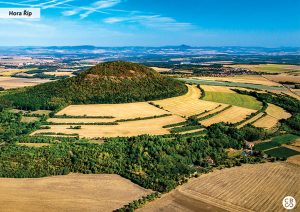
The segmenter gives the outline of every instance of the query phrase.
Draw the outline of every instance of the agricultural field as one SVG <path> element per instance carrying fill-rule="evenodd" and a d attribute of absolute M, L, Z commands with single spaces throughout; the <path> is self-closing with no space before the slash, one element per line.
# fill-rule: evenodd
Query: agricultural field
<path fill-rule="evenodd" d="M 264 75 L 262 76 L 270 80 L 277 82 L 289 82 L 300 83 L 300 75 L 295 76 L 287 74 L 279 74 L 275 75 Z"/>
<path fill-rule="evenodd" d="M 265 78 L 265 77 L 258 75 L 237 75 L 237 76 L 219 77 L 196 77 L 196 78 L 204 80 L 220 81 L 225 82 L 241 83 L 252 84 L 260 85 L 273 86 L 282 86 L 281 84 L 274 82 L 271 80 Z M 268 76 L 267 74 L 266 76 Z"/>
<path fill-rule="evenodd" d="M 232 90 L 233 87 L 219 86 L 201 85 L 203 86 L 200 87 L 206 91 L 204 92 L 214 92 L 229 93 L 233 93 L 231 94 L 237 93 Z"/>
<path fill-rule="evenodd" d="M 254 126 L 262 128 L 270 129 L 276 127 L 280 119 L 287 119 L 292 116 L 290 114 L 281 108 L 277 106 L 272 104 L 268 104 L 268 107 L 266 111 L 267 115 L 259 119 L 253 123 Z"/>
<path fill-rule="evenodd" d="M 92 175 L 74 174 L 70 174 L 66 176 L 60 176 L 41 178 L 11 179 L 13 178 L 0 178 L 0 211 L 31 211 L 33 212 L 44 211 L 112 211 L 134 200 L 151 193 L 151 191 L 132 183 L 132 182 L 117 175 L 103 174 Z"/>
<path fill-rule="evenodd" d="M 206 91 L 205 94 L 206 94 L 203 100 L 209 101 L 226 104 L 230 104 L 233 105 L 250 109 L 254 110 L 258 110 L 262 107 L 262 103 L 258 101 L 253 97 L 247 95 L 243 95 L 234 93 L 230 93 L 210 91 Z"/>
<path fill-rule="evenodd" d="M 165 110 L 178 115 L 187 117 L 192 115 L 199 114 L 207 110 L 211 110 L 219 106 L 220 104 L 213 102 L 211 102 L 200 100 L 201 93 L 199 89 L 195 86 L 188 85 L 189 90 L 187 94 L 182 96 L 156 101 L 152 102 L 156 105 L 158 105 L 161 107 Z"/>
<path fill-rule="evenodd" d="M 285 134 L 287 135 L 283 135 L 272 138 L 272 140 L 268 142 L 269 141 L 265 142 L 257 143 L 254 148 L 255 150 L 262 151 L 267 150 L 272 148 L 277 147 L 283 144 L 288 144 L 294 142 L 295 140 L 299 138 L 299 136 L 291 134 Z"/>
<path fill-rule="evenodd" d="M 245 68 L 249 69 L 256 72 L 261 72 L 275 74 L 285 73 L 300 74 L 300 66 L 292 65 L 273 64 L 260 64 L 258 65 L 230 65 L 230 67 Z"/>
<path fill-rule="evenodd" d="M 298 155 L 300 155 L 300 152 L 297 151 L 290 148 L 289 148 L 282 146 L 281 147 L 275 148 L 265 151 L 266 154 L 274 157 L 282 158 L 286 159 L 293 156 Z"/>
<path fill-rule="evenodd" d="M 24 78 L 6 77 L 0 77 L 0 87 L 2 87 L 6 89 L 10 89 L 15 88 L 25 87 L 32 86 L 48 82 L 50 81 L 46 79 L 32 79 Z"/>
<path fill-rule="evenodd" d="M 300 167 L 284 162 L 278 163 L 270 163 L 249 165 L 245 165 L 228 169 L 218 170 L 191 180 L 186 184 L 165 195 L 161 198 L 144 206 L 140 211 L 285 211 L 282 207 L 282 198 L 288 194 L 297 199 L 300 199 L 300 181 L 299 177 L 300 173 Z M 269 197 L 272 193 L 272 198 Z"/>
<path fill-rule="evenodd" d="M 66 76 L 70 77 L 75 76 L 72 72 L 44 72 L 45 75 L 49 75 L 61 77 L 59 76 Z"/>
<path fill-rule="evenodd" d="M 11 76 L 15 74 L 22 73 L 24 73 L 28 71 L 35 70 L 33 69 L 1 69 L 0 67 L 0 76 Z"/>
<path fill-rule="evenodd" d="M 86 116 L 92 116 L 97 117 L 102 116 L 114 116 L 115 120 L 124 119 L 128 119 L 141 118 L 155 116 L 163 115 L 169 113 L 152 105 L 151 105 L 146 102 L 139 102 L 137 103 L 115 104 L 97 104 L 75 105 L 71 105 L 58 112 L 56 115 L 78 116 L 82 116 L 83 119 L 85 115 Z"/>
<path fill-rule="evenodd" d="M 245 119 L 245 118 L 252 113 L 257 112 L 254 110 L 245 108 L 234 106 L 224 111 L 217 115 L 210 118 L 204 120 L 200 122 L 201 124 L 205 126 L 209 126 L 213 124 L 221 122 L 230 123 L 236 123 Z"/>
<path fill-rule="evenodd" d="M 169 130 L 162 127 L 166 125 L 177 123 L 185 121 L 185 119 L 175 115 L 171 115 L 173 116 L 169 116 L 158 118 L 152 119 L 123 122 L 118 123 L 118 125 L 82 125 L 80 129 L 70 129 L 70 124 L 62 125 L 50 125 L 51 129 L 45 129 L 34 131 L 33 135 L 41 133 L 54 133 L 73 134 L 77 134 L 81 137 L 89 138 L 118 137 L 118 136 L 123 137 L 127 137 L 141 135 L 145 134 L 158 135 L 169 134 L 170 132 Z"/>

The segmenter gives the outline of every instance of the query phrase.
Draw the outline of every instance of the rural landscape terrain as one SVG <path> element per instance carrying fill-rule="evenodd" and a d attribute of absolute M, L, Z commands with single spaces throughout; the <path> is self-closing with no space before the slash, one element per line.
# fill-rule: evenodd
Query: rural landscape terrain
<path fill-rule="evenodd" d="M 300 48 L 275 49 L 227 47 L 229 48 L 192 47 L 183 45 L 157 48 L 143 47 L 104 48 L 89 46 L 67 47 L 0 47 L 0 211 L 197 211 L 285 211 L 281 202 L 285 196 L 292 196 L 300 202 Z M 293 210 L 299 210 L 299 204 Z"/>

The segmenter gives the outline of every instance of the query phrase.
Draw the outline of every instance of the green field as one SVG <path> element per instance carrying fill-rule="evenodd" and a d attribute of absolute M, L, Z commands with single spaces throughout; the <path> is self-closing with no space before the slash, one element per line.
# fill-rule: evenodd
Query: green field
<path fill-rule="evenodd" d="M 272 149 L 265 152 L 268 155 L 275 157 L 283 158 L 287 158 L 295 155 L 299 155 L 300 153 L 300 152 L 284 147 L 277 147 L 279 148 Z"/>
<path fill-rule="evenodd" d="M 238 106 L 251 109 L 257 110 L 261 109 L 262 105 L 262 103 L 258 101 L 253 97 L 245 95 L 231 93 L 213 92 L 205 92 L 206 96 L 205 94 L 204 100 L 210 101 L 227 104 Z"/>
<path fill-rule="evenodd" d="M 281 146 L 283 144 L 288 144 L 296 140 L 296 139 L 300 137 L 292 134 L 285 134 L 287 135 L 283 135 L 275 137 L 269 142 L 267 142 L 259 143 L 254 146 L 254 150 L 261 151 L 267 150 L 276 147 Z"/>

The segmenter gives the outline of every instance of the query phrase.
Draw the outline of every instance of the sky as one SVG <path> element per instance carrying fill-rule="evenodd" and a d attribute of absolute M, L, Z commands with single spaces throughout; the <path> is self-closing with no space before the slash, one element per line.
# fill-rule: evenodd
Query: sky
<path fill-rule="evenodd" d="M 260 46 L 265 47 L 300 46 L 300 0 L 42 0 L 0 0 L 0 8 L 41 8 L 41 19 L 0 19 L 0 46 L 52 46 L 81 45 L 110 46 L 153 46 L 176 45 L 184 44 L 194 46 Z"/>

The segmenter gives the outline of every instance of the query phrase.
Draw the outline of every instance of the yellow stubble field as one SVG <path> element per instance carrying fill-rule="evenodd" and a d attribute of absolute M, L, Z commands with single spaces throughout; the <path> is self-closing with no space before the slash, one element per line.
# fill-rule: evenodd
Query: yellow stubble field
<path fill-rule="evenodd" d="M 70 174 L 66 176 L 55 176 L 55 177 L 15 179 L 9 178 L 0 178 L 0 211 L 12 211 L 16 212 L 27 211 L 35 212 L 46 211 L 50 212 L 63 211 L 113 211 L 132 201 L 140 198 L 151 193 L 152 191 L 143 188 L 117 175 L 109 174 L 99 174 L 95 175 L 91 174 L 87 175 L 81 174 Z"/>

